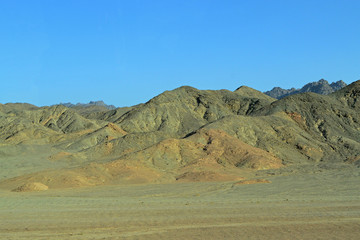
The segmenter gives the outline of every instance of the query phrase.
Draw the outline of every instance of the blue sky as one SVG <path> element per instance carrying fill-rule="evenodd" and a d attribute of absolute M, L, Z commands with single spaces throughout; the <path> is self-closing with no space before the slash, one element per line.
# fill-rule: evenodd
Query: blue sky
<path fill-rule="evenodd" d="M 356 0 L 271 0 L 217 0 L 163 0 L 124 1 L 118 0 L 87 1 L 77 0 L 49 0 L 37 1 L 3 0 L 0 9 L 0 103 L 13 102 L 27 102 L 40 106 L 66 102 L 88 102 L 92 100 L 101 100 L 117 106 L 127 106 L 145 102 L 160 93 L 186 84 L 201 89 L 225 89 L 234 90 L 242 84 L 265 92 L 276 85 L 285 88 L 300 87 L 306 83 L 324 78 L 330 82 L 342 79 L 347 83 L 360 79 L 360 26 L 360 1 Z"/>

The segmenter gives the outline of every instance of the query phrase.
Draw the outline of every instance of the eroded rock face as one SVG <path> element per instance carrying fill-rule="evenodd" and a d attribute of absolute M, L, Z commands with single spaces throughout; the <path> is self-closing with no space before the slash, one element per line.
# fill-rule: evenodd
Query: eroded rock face
<path fill-rule="evenodd" d="M 203 150 L 206 155 L 202 157 L 208 161 L 214 161 L 223 166 L 233 166 L 241 168 L 248 168 L 257 170 L 266 169 L 274 169 L 282 167 L 283 165 L 281 160 L 270 153 L 245 143 L 237 138 L 231 136 L 222 130 L 208 129 L 202 129 L 189 137 L 188 139 L 197 143 L 203 143 Z"/>

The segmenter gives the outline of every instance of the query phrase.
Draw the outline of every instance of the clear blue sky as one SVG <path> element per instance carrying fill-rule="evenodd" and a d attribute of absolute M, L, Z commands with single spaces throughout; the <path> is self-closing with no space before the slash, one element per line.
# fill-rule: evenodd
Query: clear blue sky
<path fill-rule="evenodd" d="M 360 1 L 356 0 L 219 0 L 215 1 L 207 0 L 139 0 L 99 0 L 48 0 L 38 1 L 2 0 L 0 8 L 0 103 L 13 102 L 26 102 L 41 106 L 64 102 L 88 102 L 92 100 L 103 100 L 107 103 L 122 106 L 132 105 L 144 102 L 164 91 L 187 85 L 202 89 L 225 89 L 234 90 L 242 84 L 265 92 L 276 85 L 285 88 L 300 87 L 306 83 L 324 78 L 330 82 L 342 79 L 347 83 L 360 79 Z"/>

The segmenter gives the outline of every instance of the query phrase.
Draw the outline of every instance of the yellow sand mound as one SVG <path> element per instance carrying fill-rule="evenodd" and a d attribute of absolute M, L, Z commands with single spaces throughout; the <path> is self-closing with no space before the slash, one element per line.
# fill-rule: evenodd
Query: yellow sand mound
<path fill-rule="evenodd" d="M 12 191 L 17 192 L 26 192 L 39 191 L 43 191 L 48 190 L 48 186 L 43 184 L 39 182 L 30 182 L 32 183 L 27 183 L 18 187 L 18 188 L 12 190 Z"/>

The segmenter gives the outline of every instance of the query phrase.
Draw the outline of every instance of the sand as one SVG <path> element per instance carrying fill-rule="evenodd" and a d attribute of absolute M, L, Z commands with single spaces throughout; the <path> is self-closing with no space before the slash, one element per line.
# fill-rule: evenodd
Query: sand
<path fill-rule="evenodd" d="M 165 184 L 150 184 L 119 186 L 105 186 L 69 189 L 51 189 L 40 192 L 14 192 L 0 190 L 0 239 L 360 239 L 360 168 L 343 170 L 330 170 L 316 173 L 296 174 L 285 176 L 270 176 L 266 179 L 271 183 L 241 184 L 234 182 L 212 182 Z"/>

